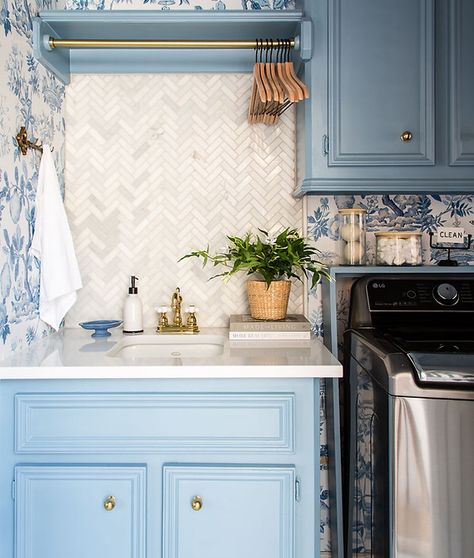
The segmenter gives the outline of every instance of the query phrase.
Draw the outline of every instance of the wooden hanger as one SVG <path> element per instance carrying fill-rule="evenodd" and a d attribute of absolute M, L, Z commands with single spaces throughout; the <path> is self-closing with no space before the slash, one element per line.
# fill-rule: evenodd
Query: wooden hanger
<path fill-rule="evenodd" d="M 287 58 L 286 67 L 291 78 L 295 84 L 298 90 L 299 94 L 299 100 L 303 100 L 309 98 L 309 91 L 306 85 L 298 78 L 294 69 L 294 65 L 290 58 L 290 43 L 288 40 Z"/>
<path fill-rule="evenodd" d="M 284 88 L 286 94 L 286 98 L 292 103 L 297 101 L 298 99 L 296 94 L 294 85 L 287 73 L 284 60 L 286 46 L 284 41 L 281 41 L 281 46 L 282 48 L 280 61 L 277 62 L 277 74 Z"/>
<path fill-rule="evenodd" d="M 258 60 L 259 52 L 261 55 L 259 39 L 256 39 L 257 45 L 255 49 L 256 54 L 255 57 L 255 62 L 253 74 L 253 78 L 252 93 L 249 108 L 248 119 L 249 123 L 256 123 L 258 120 L 259 114 L 261 110 L 262 99 L 266 99 L 266 93 L 261 76 L 260 65 Z"/>
<path fill-rule="evenodd" d="M 273 124 L 277 122 L 279 118 L 292 104 L 309 97 L 309 91 L 305 84 L 297 77 L 290 56 L 290 40 L 277 40 L 276 61 L 272 58 L 275 52 L 273 39 L 257 39 L 255 49 L 256 53 L 251 96 L 248 113 L 248 123 L 258 123 Z M 265 61 L 263 59 L 265 49 Z"/>
<path fill-rule="evenodd" d="M 273 39 L 270 44 L 267 38 L 266 43 L 265 74 L 271 90 L 271 99 L 266 109 L 266 113 L 268 116 L 267 123 L 274 123 L 276 119 L 276 112 L 278 107 L 283 101 L 283 93 L 277 80 L 273 59 Z"/>

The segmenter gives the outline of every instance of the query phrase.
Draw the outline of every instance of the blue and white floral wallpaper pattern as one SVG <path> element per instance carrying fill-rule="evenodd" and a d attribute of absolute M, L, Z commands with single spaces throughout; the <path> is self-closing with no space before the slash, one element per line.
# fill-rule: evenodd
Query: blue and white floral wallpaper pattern
<path fill-rule="evenodd" d="M 32 18 L 39 9 L 63 8 L 65 4 L 49 0 L 0 0 L 0 221 L 1 225 L 0 240 L 0 359 L 9 351 L 27 346 L 37 337 L 49 333 L 38 317 L 39 279 L 39 263 L 29 253 L 34 228 L 35 212 L 35 197 L 39 155 L 33 152 L 23 157 L 17 147 L 15 137 L 21 126 L 26 126 L 30 137 L 53 145 L 58 172 L 62 176 L 63 163 L 64 125 L 62 110 L 64 95 L 64 87 L 32 57 Z"/>
<path fill-rule="evenodd" d="M 174 10 L 178 9 L 191 10 L 270 10 L 295 9 L 295 0 L 66 0 L 66 8 L 74 10 L 105 10 L 118 9 L 122 10 L 127 9 L 149 9 Z"/>

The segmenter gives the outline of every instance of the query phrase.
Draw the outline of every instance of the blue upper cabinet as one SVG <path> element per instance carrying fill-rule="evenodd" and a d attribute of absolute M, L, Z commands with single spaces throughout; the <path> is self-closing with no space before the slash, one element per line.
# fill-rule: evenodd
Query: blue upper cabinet
<path fill-rule="evenodd" d="M 474 73 L 472 67 L 474 59 L 474 36 L 473 32 L 474 14 L 474 2 L 470 0 L 452 0 L 450 8 L 450 34 L 449 51 L 450 55 L 449 64 L 450 73 L 449 78 L 450 89 L 449 93 L 450 111 L 450 165 L 474 165 Z"/>
<path fill-rule="evenodd" d="M 469 67 L 474 56 L 474 3 L 470 0 L 398 0 L 306 0 L 304 16 L 313 20 L 314 47 L 312 59 L 305 64 L 304 73 L 311 90 L 311 99 L 298 109 L 299 136 L 301 157 L 297 193 L 339 192 L 362 193 L 411 192 L 415 193 L 442 192 L 474 192 L 474 77 Z"/>
<path fill-rule="evenodd" d="M 329 80 L 328 165 L 434 165 L 434 18 L 432 0 L 417 1 L 367 0 L 332 0 L 329 14 Z"/>

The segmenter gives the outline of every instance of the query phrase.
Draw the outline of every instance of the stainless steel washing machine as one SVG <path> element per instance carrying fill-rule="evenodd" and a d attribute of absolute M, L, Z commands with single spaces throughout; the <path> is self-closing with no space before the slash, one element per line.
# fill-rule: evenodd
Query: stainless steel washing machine
<path fill-rule="evenodd" d="M 346 557 L 401 558 L 474 558 L 474 274 L 438 274 L 412 273 L 386 276 L 367 276 L 357 281 L 352 288 L 349 327 L 345 334 L 344 434 L 345 446 L 343 465 L 344 475 Z"/>

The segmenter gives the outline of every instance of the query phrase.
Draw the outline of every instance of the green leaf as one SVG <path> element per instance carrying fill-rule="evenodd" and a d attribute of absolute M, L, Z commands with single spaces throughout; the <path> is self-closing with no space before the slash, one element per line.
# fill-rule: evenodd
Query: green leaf
<path fill-rule="evenodd" d="M 243 272 L 249 275 L 260 274 L 268 285 L 274 280 L 284 277 L 300 280 L 302 274 L 308 277 L 308 272 L 312 274 L 311 285 L 315 286 L 321 277 L 330 277 L 325 265 L 316 259 L 320 253 L 310 241 L 301 236 L 295 228 L 287 227 L 279 232 L 274 239 L 270 238 L 268 232 L 263 229 L 258 228 L 259 234 L 255 235 L 248 231 L 243 237 L 233 236 L 227 236 L 228 244 L 226 251 L 210 254 L 209 249 L 194 251 L 182 257 L 179 261 L 192 257 L 202 258 L 204 267 L 211 261 L 214 266 L 225 266 L 227 270 L 210 278 L 221 277 L 228 278 L 235 273 Z"/>

